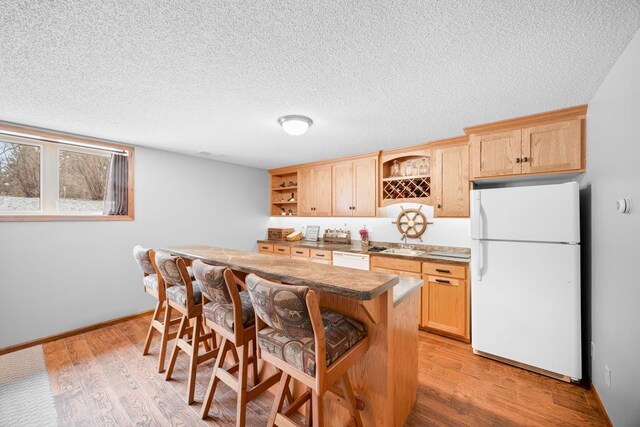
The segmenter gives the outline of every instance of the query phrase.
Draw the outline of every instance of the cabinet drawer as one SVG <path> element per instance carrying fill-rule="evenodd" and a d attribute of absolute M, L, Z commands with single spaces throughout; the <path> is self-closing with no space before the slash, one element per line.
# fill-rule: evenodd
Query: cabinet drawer
<path fill-rule="evenodd" d="M 390 274 L 394 274 L 400 276 L 406 276 L 411 277 L 422 278 L 421 277 L 420 273 L 416 273 L 399 270 L 388 269 L 379 267 L 372 267 L 371 270 L 372 271 Z"/>
<path fill-rule="evenodd" d="M 311 251 L 307 248 L 293 247 L 291 249 L 291 256 L 300 257 L 309 257 Z"/>
<path fill-rule="evenodd" d="M 466 278 L 466 266 L 460 265 L 445 264 L 428 262 L 424 262 L 422 265 L 422 270 L 423 274 L 457 278 L 464 279 Z"/>
<path fill-rule="evenodd" d="M 264 253 L 273 253 L 274 245 L 272 244 L 259 243 L 258 246 L 259 252 Z"/>
<path fill-rule="evenodd" d="M 287 256 L 291 254 L 291 248 L 290 246 L 278 245 L 274 245 L 274 254 L 279 255 L 287 255 Z"/>
<path fill-rule="evenodd" d="M 399 270 L 407 272 L 416 273 L 421 273 L 421 268 L 420 261 L 393 258 L 377 256 L 373 256 L 371 259 L 371 267 L 378 267 L 393 270 Z"/>
<path fill-rule="evenodd" d="M 430 283 L 432 283 L 440 285 L 445 285 L 458 287 L 462 285 L 464 285 L 464 280 L 450 278 L 433 276 L 429 275 L 424 275 L 425 279 L 426 278 L 425 282 Z"/>
<path fill-rule="evenodd" d="M 323 250 L 311 249 L 310 252 L 310 257 L 313 259 L 330 260 L 328 261 L 332 260 L 332 251 L 327 250 Z"/>

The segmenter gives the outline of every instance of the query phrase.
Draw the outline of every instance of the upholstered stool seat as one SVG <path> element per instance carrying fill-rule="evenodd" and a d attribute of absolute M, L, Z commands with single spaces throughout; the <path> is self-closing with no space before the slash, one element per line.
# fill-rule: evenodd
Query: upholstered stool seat
<path fill-rule="evenodd" d="M 207 331 L 204 325 L 202 313 L 202 292 L 200 283 L 191 279 L 191 273 L 187 268 L 185 260 L 167 253 L 160 252 L 155 255 L 155 264 L 166 289 L 166 296 L 169 310 L 175 309 L 182 315 L 165 377 L 166 380 L 171 380 L 179 352 L 184 351 L 190 358 L 188 374 L 187 395 L 187 404 L 194 403 L 197 367 L 201 364 L 216 357 L 219 351 L 208 344 L 210 340 L 215 348 L 215 335 L 211 332 Z M 200 352 L 200 343 L 205 347 L 205 353 Z"/>
<path fill-rule="evenodd" d="M 158 290 L 158 279 L 156 274 L 154 274 L 143 277 L 143 283 L 144 287 L 152 291 L 157 292 Z"/>
<path fill-rule="evenodd" d="M 208 302 L 203 307 L 203 312 L 204 316 L 207 320 L 223 327 L 232 332 L 234 331 L 234 308 L 232 303 Z M 241 302 L 241 309 L 243 326 L 247 327 L 255 323 L 255 313 L 249 295 L 247 291 L 241 291 L 239 294 Z"/>
<path fill-rule="evenodd" d="M 159 291 L 158 290 L 158 277 L 156 273 L 152 273 L 154 274 L 149 274 L 144 277 L 143 279 L 143 283 L 146 288 L 155 292 Z M 194 279 L 194 278 L 191 267 L 187 267 L 187 270 L 191 278 Z"/>
<path fill-rule="evenodd" d="M 167 287 L 166 292 L 167 298 L 172 301 L 183 306 L 186 306 L 187 296 L 187 292 L 185 286 L 176 285 L 176 286 Z M 193 291 L 193 304 L 200 304 L 202 297 L 202 293 L 200 284 L 196 281 L 192 281 Z"/>
<path fill-rule="evenodd" d="M 176 333 L 170 331 L 172 325 L 176 325 L 180 320 L 180 318 L 171 318 L 171 310 L 166 300 L 165 283 L 161 276 L 158 276 L 155 263 L 155 252 L 151 249 L 142 247 L 138 245 L 133 250 L 134 259 L 135 259 L 143 273 L 143 281 L 144 291 L 155 298 L 157 302 L 149 327 L 143 350 L 143 356 L 149 353 L 154 331 L 160 332 L 160 345 L 158 363 L 158 372 L 163 372 L 165 368 L 165 360 L 168 341 L 175 338 Z M 164 317 L 161 313 L 164 308 Z"/>
<path fill-rule="evenodd" d="M 311 420 L 314 427 L 324 427 L 323 397 L 326 391 L 336 395 L 339 402 L 345 405 L 357 427 L 363 427 L 360 411 L 365 405 L 355 395 L 348 373 L 349 368 L 368 351 L 369 343 L 366 327 L 361 322 L 336 312 L 320 308 L 315 291 L 305 286 L 297 286 L 277 283 L 249 274 L 246 278 L 247 287 L 256 315 L 257 339 L 260 351 L 258 355 L 266 362 L 283 371 L 267 426 L 296 426 L 290 416 L 307 403 L 305 414 L 307 426 Z M 308 389 L 294 400 L 290 392 L 291 379 L 301 382 Z M 286 399 L 290 404 L 284 409 Z"/>
<path fill-rule="evenodd" d="M 279 382 L 281 376 L 280 372 L 260 378 L 258 367 L 255 316 L 253 305 L 244 284 L 230 269 L 220 266 L 208 265 L 197 259 L 192 265 L 198 282 L 202 283 L 203 313 L 206 325 L 222 337 L 222 340 L 202 407 L 201 414 L 203 419 L 208 416 L 218 384 L 221 381 L 234 390 L 237 394 L 236 427 L 246 427 L 246 404 Z M 224 366 L 228 355 L 232 355 L 236 363 L 228 367 Z M 252 377 L 252 385 L 249 387 L 248 378 L 250 372 Z"/>
<path fill-rule="evenodd" d="M 266 328 L 258 331 L 258 342 L 262 349 L 311 376 L 315 376 L 316 370 L 315 359 L 316 355 L 313 335 L 296 337 L 284 334 L 273 328 Z M 324 309 L 320 309 L 326 338 L 326 363 L 328 368 L 345 353 L 363 338 L 367 336 L 367 330 L 362 323 L 339 313 Z M 310 319 L 307 320 L 308 325 L 301 325 L 311 331 Z"/>

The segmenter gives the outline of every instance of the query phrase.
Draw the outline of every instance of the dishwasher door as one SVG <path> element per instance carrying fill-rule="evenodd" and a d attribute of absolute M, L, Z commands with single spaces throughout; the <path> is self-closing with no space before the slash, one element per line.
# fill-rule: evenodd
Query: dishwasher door
<path fill-rule="evenodd" d="M 369 270 L 369 258 L 370 258 L 368 254 L 359 254 L 347 252 L 333 251 L 333 265 L 338 266 L 357 269 L 362 270 Z"/>

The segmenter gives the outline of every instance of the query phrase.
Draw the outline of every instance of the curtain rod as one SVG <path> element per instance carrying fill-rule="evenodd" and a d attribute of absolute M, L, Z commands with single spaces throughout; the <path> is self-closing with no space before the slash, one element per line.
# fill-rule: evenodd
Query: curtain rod
<path fill-rule="evenodd" d="M 62 139 L 51 139 L 25 133 L 4 130 L 0 130 L 0 134 L 9 136 L 13 136 L 45 142 L 55 143 L 60 144 L 94 149 L 128 155 L 128 151 L 120 149 L 104 146 L 85 143 L 70 141 Z"/>

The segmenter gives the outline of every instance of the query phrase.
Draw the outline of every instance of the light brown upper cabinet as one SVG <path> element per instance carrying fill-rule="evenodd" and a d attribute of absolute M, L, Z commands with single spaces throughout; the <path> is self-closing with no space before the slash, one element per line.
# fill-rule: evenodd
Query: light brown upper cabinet
<path fill-rule="evenodd" d="M 576 170 L 581 168 L 582 151 L 581 146 L 581 119 L 526 128 L 522 132 L 522 173 L 541 173 Z"/>
<path fill-rule="evenodd" d="M 439 148 L 435 150 L 435 167 L 433 172 L 434 178 L 435 202 L 435 214 L 439 217 L 469 217 L 469 145 L 462 145 Z"/>
<path fill-rule="evenodd" d="M 376 180 L 377 160 L 375 156 L 351 161 L 347 161 L 334 164 L 332 168 L 333 200 L 333 216 L 376 216 Z"/>
<path fill-rule="evenodd" d="M 298 175 L 298 187 L 299 201 L 298 210 L 300 216 L 331 216 L 331 194 L 332 188 L 331 184 L 332 174 L 332 170 L 331 165 L 325 165 L 299 170 Z"/>
<path fill-rule="evenodd" d="M 521 166 L 519 160 L 521 156 L 521 131 L 517 130 L 485 135 L 476 135 L 471 138 L 471 148 L 473 157 L 472 170 L 472 174 L 474 178 L 512 175 L 521 173 Z"/>
<path fill-rule="evenodd" d="M 509 176 L 580 172 L 585 170 L 584 124 L 587 106 L 579 106 L 477 126 L 465 129 L 465 133 L 470 134 L 471 158 L 471 175 L 473 179 L 504 177 Z"/>

